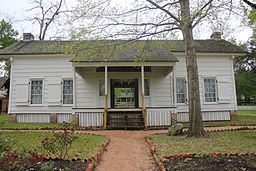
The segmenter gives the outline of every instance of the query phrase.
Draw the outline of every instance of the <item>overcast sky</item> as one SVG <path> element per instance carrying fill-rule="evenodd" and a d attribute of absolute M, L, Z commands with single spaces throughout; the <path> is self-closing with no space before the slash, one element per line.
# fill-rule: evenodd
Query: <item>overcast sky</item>
<path fill-rule="evenodd" d="M 32 8 L 31 7 L 31 3 L 30 5 L 31 0 L 0 0 L 0 20 L 4 17 L 2 16 L 7 17 L 11 19 L 14 28 L 19 31 L 20 35 L 19 38 L 21 38 L 22 33 L 26 32 L 30 32 L 35 34 L 38 32 L 37 29 L 38 26 L 29 22 L 23 20 L 28 16 L 32 14 L 26 9 Z M 239 40 L 244 41 L 246 41 L 251 34 L 251 30 L 241 27 L 239 27 L 237 23 L 235 23 L 237 20 L 234 19 L 233 23 L 237 25 L 237 27 L 236 31 L 229 36 L 229 38 L 232 36 Z M 211 33 L 205 34 L 206 35 L 202 35 L 198 38 L 203 39 L 208 39 Z M 75 0 L 68 0 L 67 2 L 73 1 Z"/>

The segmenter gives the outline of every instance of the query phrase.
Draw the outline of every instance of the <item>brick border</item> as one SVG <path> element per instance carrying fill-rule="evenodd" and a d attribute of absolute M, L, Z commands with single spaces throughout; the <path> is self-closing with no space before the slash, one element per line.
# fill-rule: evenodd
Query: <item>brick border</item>
<path fill-rule="evenodd" d="M 87 159 L 87 161 L 91 161 L 88 163 L 90 163 L 86 169 L 85 167 L 85 171 L 93 171 L 95 168 L 100 162 L 102 158 L 103 153 L 107 150 L 106 149 L 110 142 L 110 140 L 107 136 L 107 142 L 104 144 L 102 144 L 100 145 L 98 150 L 95 155 Z M 95 135 L 97 134 L 92 134 Z M 100 136 L 102 136 L 101 134 Z"/>
<path fill-rule="evenodd" d="M 152 141 L 147 137 L 145 137 L 145 140 L 147 143 L 150 151 L 156 164 L 159 168 L 162 171 L 166 171 L 166 169 L 163 163 L 164 161 L 168 160 L 169 157 L 175 157 L 179 158 L 188 157 L 192 157 L 196 155 L 201 155 L 205 157 L 208 156 L 214 156 L 221 155 L 230 156 L 245 155 L 249 155 L 251 154 L 256 156 L 256 153 L 244 152 L 246 153 L 215 153 L 217 152 L 209 153 L 193 153 L 175 154 L 158 157 L 157 154 L 156 146 L 154 145 L 153 141 Z M 256 127 L 241 127 L 237 128 L 224 129 L 208 130 L 205 131 L 209 132 L 215 132 L 232 131 L 249 130 L 256 130 Z"/>
<path fill-rule="evenodd" d="M 110 138 L 106 136 L 97 134 L 89 133 L 83 133 L 79 132 L 81 133 L 76 133 L 79 134 L 94 135 L 99 136 L 103 136 L 107 138 L 107 141 L 99 146 L 97 151 L 94 156 L 93 156 L 89 158 L 81 159 L 83 158 L 74 158 L 76 157 L 63 159 L 57 157 L 49 156 L 51 157 L 42 156 L 42 160 L 54 160 L 77 161 L 79 160 L 84 162 L 84 161 L 88 162 L 88 166 L 85 169 L 85 171 L 93 171 L 95 168 L 100 162 L 102 158 L 103 153 L 107 150 L 106 149 L 110 142 Z"/>

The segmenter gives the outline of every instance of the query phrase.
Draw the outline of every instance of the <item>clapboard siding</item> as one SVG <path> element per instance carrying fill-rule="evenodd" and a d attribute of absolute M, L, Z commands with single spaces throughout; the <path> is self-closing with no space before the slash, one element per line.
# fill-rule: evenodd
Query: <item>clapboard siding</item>
<path fill-rule="evenodd" d="M 232 67 L 232 60 L 231 55 L 221 55 L 209 54 L 207 55 L 197 54 L 198 58 L 199 84 L 201 105 L 203 111 L 230 110 L 236 110 L 236 97 L 234 93 L 235 92 L 234 87 Z M 204 91 L 203 78 L 214 78 L 218 81 L 217 85 L 219 102 L 209 104 L 204 102 Z M 173 54 L 180 60 L 176 64 L 175 69 L 175 73 L 176 77 L 186 77 L 187 73 L 186 72 L 186 68 L 185 57 L 181 54 Z M 188 105 L 183 105 L 177 104 L 177 111 L 188 111 Z M 221 92 L 223 89 L 226 93 Z M 224 99 L 225 101 L 220 101 Z"/>
<path fill-rule="evenodd" d="M 73 78 L 73 73 L 72 64 L 68 61 L 72 58 L 70 56 L 58 55 L 34 55 L 32 56 L 14 56 L 12 59 L 12 71 L 11 75 L 12 85 L 10 88 L 11 92 L 10 101 L 9 113 L 32 113 L 36 114 L 45 113 L 72 113 L 72 105 L 66 106 L 61 105 L 61 80 L 64 78 Z M 43 80 L 43 104 L 39 105 L 31 105 L 28 103 L 29 95 L 29 83 L 30 79 L 35 79 L 37 78 Z M 51 87 L 59 87 L 59 92 L 56 92 L 56 97 L 52 96 L 53 92 L 50 85 L 54 85 L 55 85 Z M 52 101 L 52 100 L 54 100 L 54 105 Z M 54 83 L 51 81 L 54 80 Z"/>
<path fill-rule="evenodd" d="M 171 115 L 173 112 L 173 110 L 165 109 L 148 109 L 147 112 L 147 125 L 150 126 L 164 126 L 171 125 Z"/>
<path fill-rule="evenodd" d="M 223 121 L 232 119 L 230 117 L 230 112 L 228 111 L 203 111 L 202 113 L 202 117 L 203 121 Z M 187 112 L 178 112 L 177 115 L 177 121 L 180 122 L 188 122 L 189 120 L 189 113 Z"/>
<path fill-rule="evenodd" d="M 77 113 L 79 117 L 79 126 L 86 127 L 99 127 L 103 126 L 103 112 L 79 112 Z"/>
<path fill-rule="evenodd" d="M 50 114 L 16 114 L 16 118 L 18 123 L 50 123 Z"/>
<path fill-rule="evenodd" d="M 64 123 L 62 122 L 71 123 L 72 121 L 72 113 L 61 113 L 57 114 L 57 123 Z"/>

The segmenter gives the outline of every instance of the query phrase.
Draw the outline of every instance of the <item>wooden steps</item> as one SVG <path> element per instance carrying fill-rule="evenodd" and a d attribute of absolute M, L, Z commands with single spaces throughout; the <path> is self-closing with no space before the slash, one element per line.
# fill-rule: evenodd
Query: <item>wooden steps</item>
<path fill-rule="evenodd" d="M 109 110 L 107 114 L 107 128 L 109 129 L 113 129 L 120 128 L 125 129 L 127 128 L 132 129 L 132 128 L 136 129 L 140 128 L 141 129 L 145 128 L 144 121 L 144 117 L 142 111 L 142 110 L 135 109 L 137 110 L 129 109 L 123 109 L 119 110 Z"/>

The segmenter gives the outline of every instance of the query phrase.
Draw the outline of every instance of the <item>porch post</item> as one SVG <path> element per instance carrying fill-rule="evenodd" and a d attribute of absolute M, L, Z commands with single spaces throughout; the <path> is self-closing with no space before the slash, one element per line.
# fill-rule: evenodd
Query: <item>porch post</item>
<path fill-rule="evenodd" d="M 105 82 L 105 101 L 104 116 L 104 129 L 106 129 L 107 125 L 107 116 L 108 102 L 108 89 L 107 85 L 108 81 L 108 76 L 107 78 L 108 73 L 107 69 L 108 69 L 106 65 L 105 67 L 105 80 L 104 78 Z"/>
<path fill-rule="evenodd" d="M 144 102 L 144 96 L 145 92 L 144 81 L 144 67 L 142 64 L 141 69 L 141 81 L 142 89 L 141 96 L 142 110 L 144 117 L 144 123 L 146 129 L 147 127 L 147 114 Z"/>
<path fill-rule="evenodd" d="M 176 102 L 177 100 L 176 87 L 176 78 L 175 67 L 173 67 L 173 95 L 174 93 L 173 98 L 174 105 L 176 108 L 177 104 Z"/>
<path fill-rule="evenodd" d="M 144 91 L 145 93 L 144 86 L 144 66 L 141 66 L 141 80 L 142 90 L 141 94 L 142 102 L 142 109 L 144 109 Z"/>
<path fill-rule="evenodd" d="M 73 108 L 76 108 L 76 73 L 75 66 L 73 66 Z"/>

